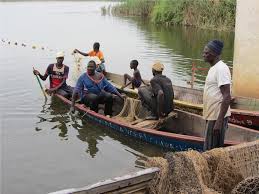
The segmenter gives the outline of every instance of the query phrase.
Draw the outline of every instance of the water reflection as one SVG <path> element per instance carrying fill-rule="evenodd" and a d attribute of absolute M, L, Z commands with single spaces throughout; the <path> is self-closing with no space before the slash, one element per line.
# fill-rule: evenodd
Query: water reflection
<path fill-rule="evenodd" d="M 168 150 L 162 150 L 158 147 L 144 142 L 139 141 L 133 138 L 129 138 L 126 136 L 110 129 L 102 126 L 96 123 L 85 118 L 83 114 L 77 114 L 74 116 L 69 115 L 69 108 L 60 100 L 55 97 L 52 97 L 49 103 L 42 106 L 41 114 L 38 116 L 39 120 L 36 124 L 35 131 L 50 130 L 59 130 L 58 136 L 60 137 L 60 140 L 69 140 L 68 130 L 75 130 L 79 133 L 75 135 L 79 140 L 86 143 L 85 153 L 89 154 L 94 159 L 99 151 L 98 145 L 99 147 L 100 142 L 104 141 L 104 138 L 108 136 L 108 137 L 118 141 L 124 146 L 125 146 L 125 150 L 132 154 L 136 153 L 141 153 L 147 156 L 156 156 L 161 155 Z M 131 150 L 126 150 L 130 148 Z"/>
<path fill-rule="evenodd" d="M 77 138 L 84 142 L 87 142 L 87 147 L 85 151 L 86 153 L 90 154 L 91 157 L 94 158 L 99 150 L 98 147 L 98 143 L 103 140 L 102 136 L 104 135 L 103 132 L 98 129 L 94 124 L 83 122 L 83 125 L 81 126 L 75 127 L 75 125 L 73 125 L 76 129 L 77 127 L 78 133 Z"/>
<path fill-rule="evenodd" d="M 68 140 L 68 129 L 72 126 L 71 130 L 76 129 L 78 132 L 77 138 L 82 141 L 87 143 L 86 153 L 90 154 L 91 157 L 94 158 L 99 149 L 97 148 L 98 142 L 103 140 L 101 136 L 104 134 L 100 130 L 96 130 L 96 128 L 93 124 L 89 124 L 82 120 L 80 114 L 76 117 L 72 117 L 69 113 L 69 108 L 60 100 L 54 97 L 52 97 L 49 104 L 45 104 L 42 106 L 41 115 L 38 115 L 39 120 L 36 124 L 35 130 L 38 131 L 44 130 L 40 127 L 41 123 L 45 128 L 46 124 L 52 130 L 59 130 L 58 136 L 61 137 L 61 140 Z M 48 125 L 51 124 L 51 126 Z"/>
<path fill-rule="evenodd" d="M 45 103 L 42 107 L 41 114 L 37 116 L 40 120 L 36 123 L 37 125 L 35 128 L 36 131 L 40 131 L 43 129 L 38 126 L 42 123 L 48 122 L 53 124 L 55 124 L 51 126 L 50 129 L 56 129 L 60 130 L 59 134 L 58 134 L 61 139 L 64 140 L 68 140 L 67 135 L 68 130 L 67 125 L 68 122 L 69 124 L 70 117 L 69 119 L 68 111 L 60 101 L 53 97 L 53 99 L 52 97 L 49 104 L 47 104 Z"/>
<path fill-rule="evenodd" d="M 193 63 L 197 64 L 200 67 L 210 67 L 202 60 L 202 52 L 205 44 L 209 41 L 213 39 L 218 39 L 223 40 L 224 44 L 224 48 L 222 58 L 229 66 L 232 66 L 233 59 L 234 37 L 234 32 L 225 32 L 205 29 L 191 28 L 193 27 L 177 26 L 167 27 L 159 25 L 154 25 L 148 21 L 144 21 L 141 19 L 133 17 L 118 18 L 124 20 L 131 23 L 137 27 L 145 41 L 149 43 L 143 57 L 158 57 L 153 60 L 162 60 L 172 70 L 166 70 L 172 73 L 168 76 L 178 85 L 187 86 L 187 81 L 191 79 L 192 71 L 191 72 L 192 64 Z M 196 79 L 196 85 L 199 89 L 203 87 L 206 75 L 207 72 L 198 72 Z M 160 49 L 158 54 L 158 49 L 154 49 L 154 45 Z"/>

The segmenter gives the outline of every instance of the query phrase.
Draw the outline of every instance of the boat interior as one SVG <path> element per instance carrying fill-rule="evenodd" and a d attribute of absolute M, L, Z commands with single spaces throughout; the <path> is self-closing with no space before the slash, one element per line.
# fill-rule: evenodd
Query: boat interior
<path fill-rule="evenodd" d="M 145 128 L 154 130 L 186 135 L 200 137 L 204 137 L 204 133 L 206 122 L 202 117 L 196 114 L 191 113 L 177 109 L 172 112 L 165 118 L 161 120 L 146 120 L 145 118 L 151 114 L 146 108 L 142 106 L 141 101 L 133 98 L 126 98 L 124 103 L 120 98 L 116 96 L 114 97 L 113 112 L 112 118 L 117 121 L 126 124 L 131 128 L 140 129 Z M 227 130 L 225 139 L 227 140 L 239 142 L 246 142 L 255 140 L 259 138 L 259 131 L 254 130 L 239 126 L 230 124 Z M 99 105 L 99 113 L 104 115 L 104 105 Z"/>

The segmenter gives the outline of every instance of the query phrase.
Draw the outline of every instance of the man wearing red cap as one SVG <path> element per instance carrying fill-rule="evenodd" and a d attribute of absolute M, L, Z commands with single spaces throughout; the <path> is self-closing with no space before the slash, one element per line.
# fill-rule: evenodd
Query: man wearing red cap
<path fill-rule="evenodd" d="M 220 58 L 221 53 L 223 48 L 223 42 L 217 40 L 213 40 L 208 43 L 205 47 L 203 51 L 203 55 L 204 61 L 209 63 L 211 67 L 210 67 L 205 83 L 203 99 L 203 116 L 206 121 L 205 138 L 204 147 L 204 151 L 212 149 L 218 147 L 224 146 L 225 131 L 226 131 L 228 123 L 228 117 L 231 115 L 230 110 L 230 105 L 231 97 L 230 93 L 231 77 L 230 71 L 228 67 Z"/>

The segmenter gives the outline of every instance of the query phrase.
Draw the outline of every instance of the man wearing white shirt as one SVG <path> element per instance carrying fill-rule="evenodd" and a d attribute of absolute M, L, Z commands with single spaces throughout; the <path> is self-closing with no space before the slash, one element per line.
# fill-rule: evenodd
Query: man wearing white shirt
<path fill-rule="evenodd" d="M 203 116 L 206 121 L 206 126 L 204 147 L 204 151 L 212 149 L 218 147 L 224 146 L 225 131 L 226 131 L 228 123 L 228 118 L 231 114 L 230 109 L 231 94 L 230 96 L 231 75 L 228 67 L 220 58 L 221 53 L 223 48 L 223 42 L 217 40 L 213 40 L 208 43 L 205 47 L 203 51 L 203 55 L 204 61 L 209 63 L 211 67 L 206 78 L 204 90 L 203 101 L 204 106 L 203 109 Z"/>

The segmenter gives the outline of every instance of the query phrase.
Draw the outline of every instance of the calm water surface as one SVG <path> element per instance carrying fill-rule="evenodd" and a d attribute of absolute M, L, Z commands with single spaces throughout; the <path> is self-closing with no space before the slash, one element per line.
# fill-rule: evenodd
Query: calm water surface
<path fill-rule="evenodd" d="M 234 34 L 180 27 L 167 28 L 153 25 L 133 18 L 121 18 L 108 15 L 102 16 L 99 8 L 113 4 L 108 2 L 14 2 L 10 3 L 0 3 L 0 39 L 11 42 L 10 46 L 7 42 L 0 41 L 0 86 L 1 172 L 1 193 L 5 194 L 28 193 L 45 193 L 62 189 L 83 186 L 107 178 L 124 174 L 137 170 L 136 165 L 140 154 L 148 156 L 159 156 L 165 152 L 159 148 L 128 138 L 88 121 L 82 121 L 80 117 L 73 118 L 68 113 L 69 109 L 56 99 L 50 99 L 45 103 L 36 80 L 32 73 L 32 66 L 44 72 L 48 64 L 55 61 L 55 51 L 64 50 L 66 54 L 65 63 L 70 66 L 71 74 L 73 73 L 73 59 L 70 53 L 75 47 L 84 51 L 90 50 L 94 41 L 99 41 L 105 56 L 107 70 L 118 73 L 130 72 L 129 63 L 130 59 L 138 59 L 140 63 L 139 67 L 144 78 L 151 78 L 151 64 L 156 60 L 162 61 L 166 67 L 165 74 L 170 77 L 175 85 L 188 86 L 186 82 L 191 79 L 191 65 L 193 61 L 201 66 L 205 66 L 200 57 L 204 45 L 209 39 L 219 38 L 224 40 L 225 46 L 223 58 L 231 66 L 232 60 Z M 202 88 L 205 75 L 200 75 L 197 79 L 196 88 Z M 28 47 L 22 47 L 20 43 L 25 43 Z M 31 49 L 34 44 L 38 49 Z M 38 48 L 45 47 L 44 51 Z M 75 82 L 71 78 L 70 83 Z M 84 63 L 88 62 L 86 57 Z M 14 42 L 18 43 L 17 47 Z"/>

